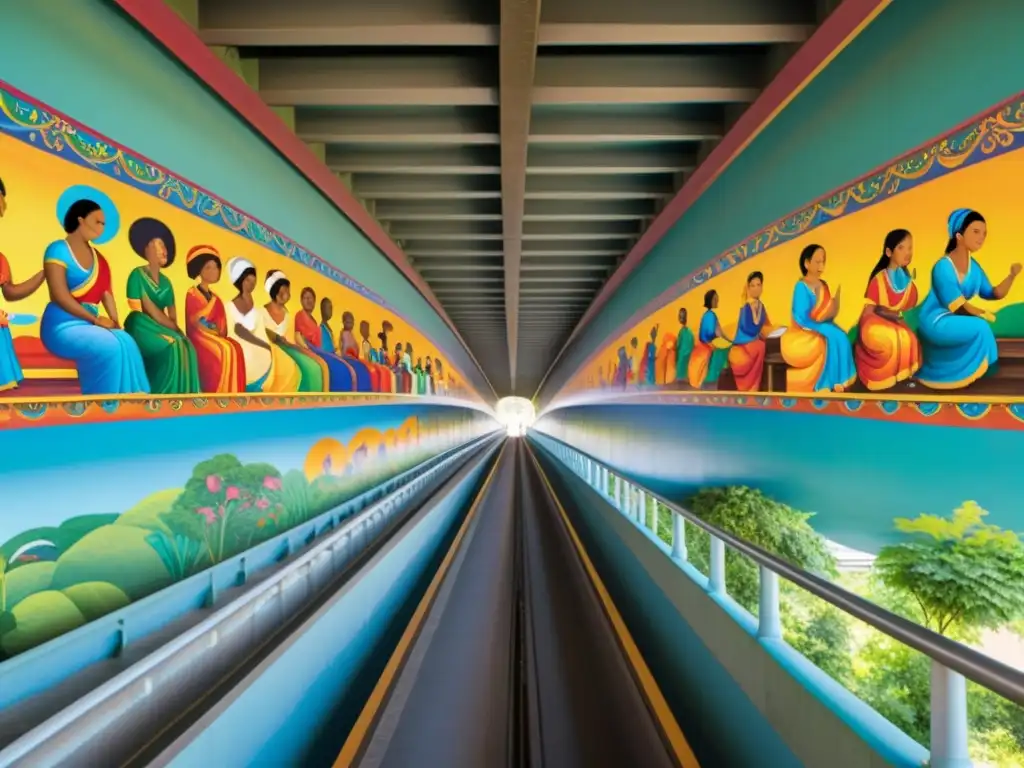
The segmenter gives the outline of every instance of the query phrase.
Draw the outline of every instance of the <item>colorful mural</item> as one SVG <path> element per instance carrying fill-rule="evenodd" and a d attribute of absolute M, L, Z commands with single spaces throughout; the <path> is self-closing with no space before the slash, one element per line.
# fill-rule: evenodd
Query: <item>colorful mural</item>
<path fill-rule="evenodd" d="M 28 401 L 58 396 L 115 398 L 136 395 L 285 395 L 295 393 L 371 393 L 446 396 L 480 400 L 437 347 L 378 296 L 285 237 L 188 182 L 79 126 L 0 83 L 0 317 L 0 394 Z"/>
<path fill-rule="evenodd" d="M 671 288 L 637 314 L 585 364 L 554 399 L 563 403 L 640 392 L 778 393 L 798 398 L 828 395 L 858 399 L 875 394 L 894 401 L 970 402 L 982 397 L 1007 401 L 1024 397 L 1024 290 L 1016 283 L 1023 259 L 1024 221 L 1013 211 L 1024 161 L 1020 140 L 1024 127 L 1024 96 L 1019 96 L 982 117 L 755 234 Z"/>
<path fill-rule="evenodd" d="M 14 655 L 222 561 L 322 513 L 443 451 L 496 428 L 494 420 L 478 410 L 409 403 L 398 405 L 255 412 L 240 420 L 236 413 L 143 422 L 92 423 L 10 432 L 5 439 L 5 460 L 0 475 L 4 501 L 0 507 L 0 659 Z"/>

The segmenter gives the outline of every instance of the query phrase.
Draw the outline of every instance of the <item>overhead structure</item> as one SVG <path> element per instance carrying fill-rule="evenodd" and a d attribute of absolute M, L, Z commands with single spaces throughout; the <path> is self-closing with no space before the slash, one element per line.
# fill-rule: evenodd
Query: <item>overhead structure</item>
<path fill-rule="evenodd" d="M 270 106 L 294 109 L 295 131 L 307 142 L 324 145 L 326 163 L 341 176 L 406 253 L 441 302 L 498 394 L 532 396 L 559 350 L 602 285 L 665 204 L 793 52 L 811 33 L 836 0 L 542 0 L 430 0 L 331 0 L 199 0 L 199 33 L 208 45 L 235 47 L 243 60 L 258 60 L 258 91 Z"/>

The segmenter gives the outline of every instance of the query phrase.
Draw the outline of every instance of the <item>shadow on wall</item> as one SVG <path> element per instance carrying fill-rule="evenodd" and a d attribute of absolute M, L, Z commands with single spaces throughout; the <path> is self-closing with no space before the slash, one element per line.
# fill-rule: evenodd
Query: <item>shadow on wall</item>
<path fill-rule="evenodd" d="M 717 406 L 597 405 L 566 408 L 547 413 L 539 419 L 534 429 L 569 443 L 612 465 L 635 481 L 671 499 L 683 501 L 702 486 L 748 485 L 798 509 L 815 513 L 811 522 L 821 534 L 852 548 L 873 552 L 895 539 L 891 520 L 924 512 L 946 515 L 970 498 L 991 512 L 990 523 L 1014 530 L 1024 529 L 1024 518 L 1015 481 L 1019 434 L 1012 431 L 911 424 L 888 420 Z"/>
<path fill-rule="evenodd" d="M 235 415 L 104 424 L 17 430 L 4 439 L 8 458 L 0 476 L 5 500 L 0 515 L 0 659 L 13 656 L 242 552 L 325 512 L 440 452 L 492 429 L 492 420 L 475 410 L 414 405 L 326 408 L 252 414 L 243 422 Z"/>

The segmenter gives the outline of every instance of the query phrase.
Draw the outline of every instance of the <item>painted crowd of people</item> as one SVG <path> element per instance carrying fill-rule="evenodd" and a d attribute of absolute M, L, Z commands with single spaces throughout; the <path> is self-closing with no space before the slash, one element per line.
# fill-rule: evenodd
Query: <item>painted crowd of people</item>
<path fill-rule="evenodd" d="M 369 321 L 358 323 L 350 311 L 341 312 L 341 328 L 333 327 L 334 307 L 329 297 L 318 298 L 310 286 L 299 292 L 301 309 L 294 314 L 287 308 L 292 296 L 291 282 L 282 270 L 270 270 L 261 280 L 253 263 L 243 257 L 230 258 L 225 265 L 215 245 L 195 245 L 184 256 L 184 268 L 193 285 L 186 293 L 181 321 L 172 284 L 166 274 L 179 256 L 175 235 L 165 223 L 150 217 L 136 219 L 127 231 L 130 247 L 143 263 L 130 272 L 125 290 L 129 314 L 120 323 L 109 264 L 93 243 L 102 239 L 109 217 L 117 215 L 110 200 L 98 192 L 95 200 L 83 197 L 57 205 L 66 237 L 51 243 L 44 252 L 43 269 L 22 283 L 15 282 L 9 262 L 0 254 L 0 287 L 6 303 L 25 299 L 45 285 L 50 296 L 40 322 L 39 340 L 51 355 L 74 362 L 82 395 L 338 392 L 368 392 L 443 395 L 455 390 L 454 378 L 438 357 L 416 357 L 411 342 L 391 344 L 394 326 L 384 319 L 374 341 Z M 16 388 L 24 377 L 15 349 L 6 311 L 0 308 L 0 390 Z M 213 289 L 225 271 L 236 295 L 225 302 Z M 7 211 L 7 190 L 0 179 L 0 217 Z M 266 299 L 257 299 L 257 287 L 261 287 Z"/>
<path fill-rule="evenodd" d="M 704 311 L 695 334 L 688 325 L 686 308 L 679 309 L 679 332 L 663 334 L 658 346 L 659 327 L 652 328 L 648 342 L 636 362 L 637 339 L 619 348 L 611 365 L 598 367 L 597 386 L 614 389 L 645 388 L 681 384 L 697 389 L 715 385 L 724 370 L 729 367 L 740 392 L 762 390 L 768 339 L 777 336 L 788 392 L 844 392 L 858 381 L 869 391 L 884 391 L 902 382 L 918 383 L 933 390 L 963 389 L 996 369 L 999 352 L 992 326 L 994 315 L 976 302 L 1000 300 L 1007 296 L 1022 266 L 1014 263 L 1003 280 L 994 285 L 975 256 L 987 238 L 987 223 L 981 213 L 964 207 L 951 213 L 947 223 L 948 241 L 943 256 L 932 265 L 930 291 L 921 303 L 911 264 L 913 257 L 913 235 L 906 229 L 895 229 L 885 236 L 881 254 L 868 279 L 855 340 L 835 322 L 841 307 L 841 288 L 832 290 L 823 278 L 827 262 L 826 248 L 816 244 L 806 246 L 799 255 L 801 278 L 794 287 L 790 326 L 773 326 L 761 298 L 765 277 L 759 270 L 747 275 L 735 333 L 727 334 L 718 318 L 719 294 L 713 289 L 704 295 Z M 917 307 L 917 330 L 910 328 L 904 314 Z"/>

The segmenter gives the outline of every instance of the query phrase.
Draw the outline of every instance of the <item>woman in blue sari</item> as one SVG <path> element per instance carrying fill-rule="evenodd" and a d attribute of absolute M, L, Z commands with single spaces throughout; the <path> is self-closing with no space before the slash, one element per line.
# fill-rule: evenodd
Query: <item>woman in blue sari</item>
<path fill-rule="evenodd" d="M 47 350 L 54 355 L 75 361 L 82 395 L 104 395 L 150 393 L 150 386 L 137 343 L 119 325 L 115 302 L 111 290 L 111 275 L 108 262 L 91 244 L 103 236 L 108 218 L 117 221 L 112 202 L 97 191 L 96 197 L 106 202 L 105 208 L 92 199 L 78 199 L 66 206 L 63 197 L 59 209 L 67 238 L 49 244 L 44 255 L 44 272 L 51 299 L 41 318 L 40 338 Z M 106 316 L 100 315 L 100 305 L 106 312 Z"/>
<path fill-rule="evenodd" d="M 716 386 L 720 375 L 728 361 L 728 354 L 732 341 L 726 337 L 716 314 L 719 302 L 717 291 L 710 290 L 705 293 L 704 302 L 705 311 L 701 319 L 695 344 L 688 363 L 687 378 L 691 388 L 700 389 L 706 385 Z"/>
<path fill-rule="evenodd" d="M 984 217 L 978 212 L 966 208 L 956 210 L 949 216 L 947 228 L 949 239 L 944 257 L 933 266 L 931 290 L 920 308 L 918 335 L 922 346 L 923 362 L 918 374 L 919 382 L 932 389 L 953 389 L 965 387 L 995 368 L 998 357 L 997 345 L 990 323 L 995 319 L 991 313 L 970 303 L 976 297 L 986 300 L 999 300 L 1007 295 L 1021 269 L 1021 264 L 1013 264 L 1007 277 L 993 287 L 986 273 L 972 255 L 981 249 L 987 236 L 987 227 Z"/>

